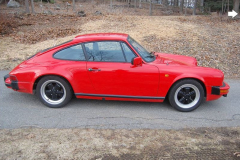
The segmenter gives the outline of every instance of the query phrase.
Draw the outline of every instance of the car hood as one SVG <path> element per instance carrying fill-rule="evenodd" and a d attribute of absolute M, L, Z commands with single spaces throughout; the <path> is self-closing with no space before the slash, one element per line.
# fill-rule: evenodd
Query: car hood
<path fill-rule="evenodd" d="M 170 54 L 162 53 L 155 53 L 156 57 L 156 60 L 151 63 L 159 64 L 174 65 L 182 65 L 193 66 L 197 66 L 197 60 L 195 58 L 187 56 L 179 55 Z"/>

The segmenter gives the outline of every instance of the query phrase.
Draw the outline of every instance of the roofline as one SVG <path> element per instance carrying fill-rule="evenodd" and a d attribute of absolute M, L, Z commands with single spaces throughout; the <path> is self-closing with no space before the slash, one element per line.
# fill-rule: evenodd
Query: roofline
<path fill-rule="evenodd" d="M 127 38 L 129 35 L 124 33 L 91 33 L 89 34 L 85 34 L 76 36 L 74 39 L 82 38 L 86 36 L 91 36 L 96 37 L 100 36 L 103 37 L 107 37 L 112 35 L 112 36 L 116 35 L 114 36 L 125 37 Z"/>

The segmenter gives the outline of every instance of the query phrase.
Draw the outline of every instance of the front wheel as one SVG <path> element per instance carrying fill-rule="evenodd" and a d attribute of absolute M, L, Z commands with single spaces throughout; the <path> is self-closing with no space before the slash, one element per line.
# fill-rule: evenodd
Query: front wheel
<path fill-rule="evenodd" d="M 204 96 L 204 90 L 202 86 L 198 81 L 191 79 L 187 79 L 177 82 L 171 89 L 169 95 L 169 101 L 171 105 L 175 108 L 180 111 L 186 112 L 194 110 L 199 107 L 203 100 Z"/>
<path fill-rule="evenodd" d="M 56 76 L 47 76 L 45 77 L 44 77 L 38 82 L 36 92 L 37 90 L 37 95 L 41 102 L 45 105 L 52 108 L 59 108 L 64 106 L 71 100 L 72 96 L 72 92 L 71 87 L 66 80 Z"/>

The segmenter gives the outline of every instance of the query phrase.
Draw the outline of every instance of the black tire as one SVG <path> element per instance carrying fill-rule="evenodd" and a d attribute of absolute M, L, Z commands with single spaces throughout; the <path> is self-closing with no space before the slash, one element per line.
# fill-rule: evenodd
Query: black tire
<path fill-rule="evenodd" d="M 170 91 L 168 96 L 169 100 L 169 103 L 176 109 L 183 112 L 187 112 L 192 111 L 199 107 L 202 102 L 204 98 L 204 90 L 202 86 L 198 81 L 191 79 L 184 79 L 174 84 Z"/>
<path fill-rule="evenodd" d="M 38 82 L 36 90 L 37 95 L 41 102 L 45 105 L 51 108 L 59 108 L 65 106 L 72 98 L 72 89 L 68 82 L 64 79 L 60 77 L 56 76 L 48 76 L 44 77 Z"/>

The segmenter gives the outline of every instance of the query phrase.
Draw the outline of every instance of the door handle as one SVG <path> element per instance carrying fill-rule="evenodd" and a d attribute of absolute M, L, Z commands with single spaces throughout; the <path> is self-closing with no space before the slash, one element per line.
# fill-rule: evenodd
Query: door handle
<path fill-rule="evenodd" d="M 102 70 L 98 69 L 95 69 L 89 68 L 88 71 L 97 71 L 97 72 Z"/>

